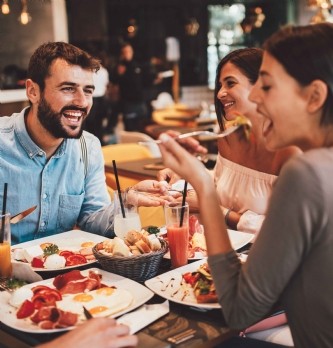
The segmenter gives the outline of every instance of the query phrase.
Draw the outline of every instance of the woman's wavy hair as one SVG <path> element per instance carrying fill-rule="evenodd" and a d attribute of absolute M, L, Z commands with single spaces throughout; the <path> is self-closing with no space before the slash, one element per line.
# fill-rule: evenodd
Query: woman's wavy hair
<path fill-rule="evenodd" d="M 301 86 L 306 86 L 316 79 L 323 81 L 328 87 L 328 94 L 325 102 L 323 106 L 323 112 L 321 120 L 321 125 L 333 124 L 333 29 L 333 23 L 320 23 L 316 24 L 303 26 L 287 26 L 281 29 L 266 40 L 263 47 L 272 56 L 282 65 L 289 75 L 293 77 Z"/>
<path fill-rule="evenodd" d="M 259 48 L 241 48 L 243 49 L 238 49 L 231 52 L 222 59 L 219 63 L 216 72 L 215 86 L 214 95 L 214 100 L 216 113 L 218 122 L 221 130 L 225 129 L 224 128 L 224 120 L 225 112 L 222 104 L 218 98 L 217 95 L 220 89 L 220 74 L 222 69 L 226 63 L 230 62 L 235 66 L 248 78 L 249 82 L 253 85 L 257 80 L 259 74 L 259 70 L 262 62 L 263 50 Z"/>

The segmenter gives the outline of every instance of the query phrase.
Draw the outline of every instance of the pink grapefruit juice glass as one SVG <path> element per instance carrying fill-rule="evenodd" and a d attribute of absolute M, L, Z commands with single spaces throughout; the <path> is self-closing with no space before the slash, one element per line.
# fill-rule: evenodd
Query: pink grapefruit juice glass
<path fill-rule="evenodd" d="M 165 213 L 166 225 L 169 247 L 172 268 L 175 268 L 186 265 L 188 262 L 188 254 L 189 232 L 189 207 L 186 202 L 182 207 L 182 204 L 177 202 L 171 202 L 165 206 Z M 182 224 L 180 223 L 182 216 Z"/>

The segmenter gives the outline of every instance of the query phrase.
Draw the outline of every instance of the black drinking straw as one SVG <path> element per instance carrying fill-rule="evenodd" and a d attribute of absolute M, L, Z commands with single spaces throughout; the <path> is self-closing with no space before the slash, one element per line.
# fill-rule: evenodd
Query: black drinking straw
<path fill-rule="evenodd" d="M 187 181 L 185 181 L 184 186 L 182 200 L 182 204 L 180 220 L 180 227 L 182 227 L 183 223 L 184 215 L 185 211 L 185 207 L 187 191 Z"/>
<path fill-rule="evenodd" d="M 0 243 L 3 243 L 4 239 L 5 221 L 6 207 L 7 199 L 7 195 L 8 183 L 4 183 L 3 201 L 2 216 L 2 223 L 0 239 Z"/>
<path fill-rule="evenodd" d="M 113 167 L 116 181 L 116 185 L 117 187 L 119 199 L 122 213 L 123 218 L 125 218 L 125 211 L 121 195 L 121 190 L 118 175 L 116 164 L 116 161 L 114 160 L 112 160 Z"/>

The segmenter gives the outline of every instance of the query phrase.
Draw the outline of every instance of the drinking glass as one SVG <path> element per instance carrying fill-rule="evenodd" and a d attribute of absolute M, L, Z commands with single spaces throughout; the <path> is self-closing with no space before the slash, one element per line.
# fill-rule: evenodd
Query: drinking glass
<path fill-rule="evenodd" d="M 115 211 L 114 224 L 114 231 L 117 237 L 124 239 L 128 231 L 132 230 L 141 231 L 141 223 L 140 218 L 138 212 L 138 193 L 135 189 L 131 189 L 127 191 L 121 191 L 121 195 L 123 204 L 123 210 L 122 212 L 118 191 L 114 191 L 114 207 Z M 125 218 L 123 215 L 124 212 Z"/>
<path fill-rule="evenodd" d="M 165 213 L 166 227 L 170 253 L 171 263 L 172 268 L 176 268 L 188 264 L 188 254 L 189 232 L 189 207 L 187 202 L 184 206 L 179 202 L 171 202 L 166 204 L 164 209 Z M 181 218 L 182 220 L 182 226 L 181 223 Z"/>
<path fill-rule="evenodd" d="M 12 272 L 11 257 L 11 241 L 10 218 L 10 213 L 0 214 L 0 248 L 0 277 L 10 277 Z"/>

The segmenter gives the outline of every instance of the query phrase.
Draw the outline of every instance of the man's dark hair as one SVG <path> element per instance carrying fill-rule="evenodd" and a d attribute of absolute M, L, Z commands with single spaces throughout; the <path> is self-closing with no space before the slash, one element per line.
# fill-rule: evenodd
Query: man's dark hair
<path fill-rule="evenodd" d="M 100 61 L 83 50 L 71 44 L 63 42 L 47 42 L 38 47 L 31 57 L 28 68 L 27 77 L 39 85 L 42 92 L 45 87 L 45 79 L 50 75 L 50 67 L 55 59 L 62 59 L 72 65 L 77 65 L 84 69 L 96 72 L 100 69 Z"/>

